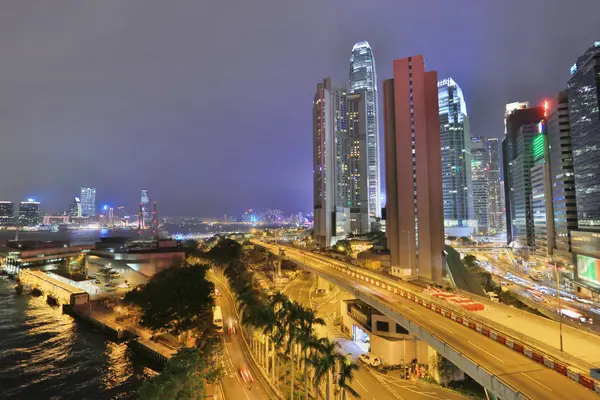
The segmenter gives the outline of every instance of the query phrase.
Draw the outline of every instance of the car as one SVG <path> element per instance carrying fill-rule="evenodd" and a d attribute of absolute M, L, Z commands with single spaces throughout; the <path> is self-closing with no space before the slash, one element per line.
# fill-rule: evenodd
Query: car
<path fill-rule="evenodd" d="M 129 288 L 130 286 L 130 284 L 128 283 L 122 283 L 124 284 L 119 284 L 118 287 L 121 288 Z"/>
<path fill-rule="evenodd" d="M 371 353 L 364 353 L 366 354 L 362 354 L 359 356 L 359 360 L 364 363 L 371 366 L 376 367 L 381 365 L 381 361 L 380 358 Z"/>
<path fill-rule="evenodd" d="M 236 333 L 236 331 L 235 327 L 233 323 L 234 322 L 230 320 L 228 326 L 228 334 L 230 334 L 231 335 Z"/>
<path fill-rule="evenodd" d="M 248 368 L 246 367 L 243 367 L 239 368 L 239 373 L 244 383 L 253 382 L 254 380 Z"/>
<path fill-rule="evenodd" d="M 215 289 L 215 297 L 220 297 L 222 296 L 221 292 L 217 289 Z"/>

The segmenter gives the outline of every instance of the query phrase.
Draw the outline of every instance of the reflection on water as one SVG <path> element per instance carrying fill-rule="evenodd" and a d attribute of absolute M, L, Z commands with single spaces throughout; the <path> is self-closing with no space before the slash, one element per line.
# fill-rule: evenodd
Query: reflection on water
<path fill-rule="evenodd" d="M 144 378 L 152 373 L 144 364 L 142 359 L 137 358 L 126 345 L 110 342 L 98 333 L 92 332 L 89 327 L 79 325 L 70 317 L 63 314 L 60 308 L 53 308 L 48 305 L 44 297 L 18 296 L 14 293 L 13 282 L 0 280 L 0 399 L 125 399 L 134 398 L 134 392 Z"/>

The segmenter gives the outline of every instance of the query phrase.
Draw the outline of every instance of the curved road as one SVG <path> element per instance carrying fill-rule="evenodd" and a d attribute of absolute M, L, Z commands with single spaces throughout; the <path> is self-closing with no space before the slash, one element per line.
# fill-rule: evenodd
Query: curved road
<path fill-rule="evenodd" d="M 411 301 L 375 286 L 367 286 L 356 281 L 349 281 L 348 275 L 335 269 L 328 267 L 305 258 L 300 251 L 287 248 L 286 256 L 298 263 L 303 264 L 311 270 L 325 278 L 331 277 L 339 281 L 346 282 L 348 286 L 364 295 L 373 297 L 391 309 L 401 314 L 432 334 L 441 339 L 452 348 L 482 366 L 511 386 L 516 388 L 524 395 L 532 399 L 551 399 L 562 400 L 566 399 L 591 400 L 598 400 L 600 397 L 594 392 L 573 381 L 567 377 L 545 367 L 503 345 L 441 315 L 417 305 Z M 277 250 L 275 246 L 265 245 L 269 248 Z"/>

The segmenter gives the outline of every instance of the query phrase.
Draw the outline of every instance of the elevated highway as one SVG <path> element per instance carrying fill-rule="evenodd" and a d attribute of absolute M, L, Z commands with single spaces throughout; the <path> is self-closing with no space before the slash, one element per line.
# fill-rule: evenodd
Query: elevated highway
<path fill-rule="evenodd" d="M 425 300 L 415 293 L 415 289 L 403 282 L 378 280 L 365 271 L 342 263 L 332 263 L 310 253 L 286 247 L 286 257 L 349 292 L 390 317 L 424 341 L 491 392 L 503 399 L 599 399 L 600 385 L 586 376 L 553 359 L 545 358 L 543 354 L 477 323 L 450 309 L 447 304 L 440 304 L 430 299 Z M 279 246 L 256 242 L 270 251 L 279 254 Z"/>

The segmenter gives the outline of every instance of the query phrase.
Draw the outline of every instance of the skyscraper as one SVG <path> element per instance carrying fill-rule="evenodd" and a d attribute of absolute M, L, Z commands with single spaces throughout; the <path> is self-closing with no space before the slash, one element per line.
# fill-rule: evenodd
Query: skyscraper
<path fill-rule="evenodd" d="M 14 226 L 15 224 L 14 205 L 12 201 L 0 201 L 0 226 Z"/>
<path fill-rule="evenodd" d="M 600 215 L 600 100 L 600 41 L 597 41 L 581 56 L 571 68 L 571 77 L 567 86 L 571 135 L 571 145 L 573 157 L 573 166 L 575 178 L 577 220 L 578 228 L 571 231 L 571 248 L 576 266 L 575 273 L 575 284 L 582 295 L 591 295 L 592 290 L 596 293 L 595 298 L 600 292 Z"/>
<path fill-rule="evenodd" d="M 140 200 L 142 211 L 143 222 L 144 226 L 149 226 L 150 222 L 151 222 L 150 213 L 150 197 L 148 193 L 148 190 L 142 188 L 141 193 L 141 200 Z"/>
<path fill-rule="evenodd" d="M 487 233 L 490 223 L 490 166 L 490 153 L 487 144 L 487 138 L 483 137 L 471 137 L 471 144 L 472 180 L 473 195 L 474 217 L 477 222 L 478 233 Z"/>
<path fill-rule="evenodd" d="M 367 110 L 364 91 L 349 94 L 342 88 L 332 87 L 331 78 L 327 78 L 318 85 L 313 105 L 313 145 L 314 222 L 314 237 L 317 244 L 322 247 L 329 247 L 350 233 L 363 233 L 369 231 L 369 219 L 366 145 L 367 139 Z"/>
<path fill-rule="evenodd" d="M 500 163 L 499 142 L 498 138 L 492 137 L 485 138 L 490 157 L 489 168 L 489 227 L 497 231 L 505 231 L 504 202 L 502 198 L 503 188 L 501 185 L 500 168 Z"/>
<path fill-rule="evenodd" d="M 533 165 L 533 152 L 532 147 L 533 139 L 538 133 L 538 124 L 544 117 L 544 112 L 542 107 L 522 109 L 516 109 L 511 112 L 506 119 L 507 129 L 507 134 L 503 142 L 506 199 L 507 229 L 507 242 L 517 242 L 524 247 L 534 248 L 535 244 L 532 206 L 531 201 L 531 169 Z"/>
<path fill-rule="evenodd" d="M 545 121 L 541 121 L 538 125 L 538 134 L 533 138 L 531 147 L 532 151 L 534 165 L 531 169 L 531 204 L 535 245 L 535 253 L 543 258 L 552 255 L 554 236 L 554 222 L 552 204 L 552 191 L 550 175 L 550 159 L 546 125 Z"/>
<path fill-rule="evenodd" d="M 571 139 L 569 113 L 568 96 L 567 91 L 561 91 L 556 99 L 550 102 L 550 112 L 547 118 L 548 139 L 550 146 L 550 168 L 553 194 L 554 232 L 555 232 L 553 253 L 556 260 L 565 265 L 572 265 L 570 231 L 577 229 L 577 215 L 575 185 L 575 178 L 573 166 L 573 155 L 571 145 Z"/>
<path fill-rule="evenodd" d="M 598 41 L 585 52 L 571 69 L 572 75 L 568 83 L 569 111 L 571 127 L 571 140 L 577 202 L 577 215 L 579 229 L 600 231 L 600 150 L 600 114 L 599 110 L 600 80 L 600 41 Z"/>
<path fill-rule="evenodd" d="M 440 126 L 438 101 L 437 72 L 433 71 L 426 72 L 423 57 L 418 55 L 411 57 L 395 60 L 393 66 L 393 78 L 383 81 L 385 155 L 386 171 L 387 220 L 386 225 L 388 247 L 391 253 L 391 273 L 395 275 L 417 275 L 441 283 L 443 273 L 442 256 L 444 247 L 443 206 L 440 140 Z"/>
<path fill-rule="evenodd" d="M 373 52 L 368 42 L 364 41 L 355 44 L 352 49 L 350 57 L 349 93 L 364 92 L 365 101 L 367 113 L 366 130 L 366 154 L 368 170 L 367 178 L 368 192 L 368 210 L 370 216 L 375 217 L 381 217 L 380 170 L 379 151 L 377 79 L 375 61 Z"/>
<path fill-rule="evenodd" d="M 83 215 L 82 211 L 82 207 L 80 199 L 81 198 L 75 197 L 73 202 L 69 205 L 69 209 L 68 213 L 69 217 L 73 218 L 74 217 L 80 217 Z"/>
<path fill-rule="evenodd" d="M 469 120 L 465 100 L 461 89 L 452 78 L 447 78 L 437 82 L 438 90 L 439 112 L 441 140 L 442 178 L 444 213 L 444 221 L 446 228 L 456 227 L 460 228 L 469 227 L 473 218 L 473 195 L 471 181 L 471 159 L 470 148 L 471 142 Z"/>
<path fill-rule="evenodd" d="M 92 217 L 96 216 L 96 188 L 91 188 L 81 187 L 80 194 L 81 205 L 82 215 L 85 216 Z"/>
<path fill-rule="evenodd" d="M 20 202 L 19 215 L 19 224 L 22 226 L 37 226 L 40 222 L 40 202 L 38 202 L 33 199 L 29 199 L 26 201 Z"/>

